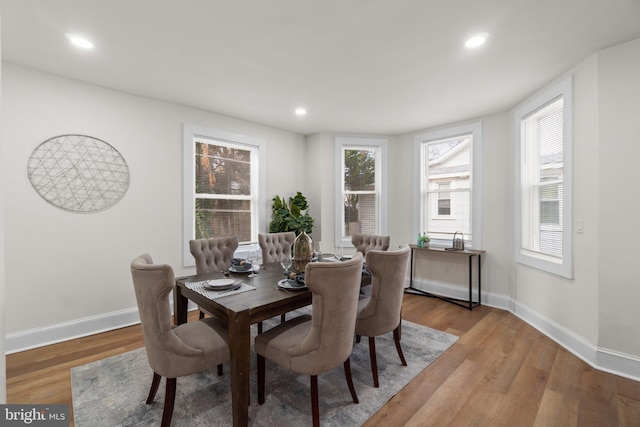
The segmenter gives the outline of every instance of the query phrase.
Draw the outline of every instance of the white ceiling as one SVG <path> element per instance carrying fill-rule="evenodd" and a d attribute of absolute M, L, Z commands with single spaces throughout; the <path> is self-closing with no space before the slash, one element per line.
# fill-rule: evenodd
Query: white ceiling
<path fill-rule="evenodd" d="M 537 89 L 597 50 L 640 36 L 640 0 L 217 0 L 1 0 L 2 60 L 105 87 L 214 112 L 305 134 L 323 131 L 374 134 L 399 134 L 508 110 Z M 68 31 L 83 34 L 94 42 L 96 48 L 89 52 L 72 47 L 64 36 Z M 470 52 L 462 46 L 467 37 L 482 30 L 491 34 L 486 46 Z M 309 111 L 305 117 L 294 116 L 293 110 L 302 105 Z"/>

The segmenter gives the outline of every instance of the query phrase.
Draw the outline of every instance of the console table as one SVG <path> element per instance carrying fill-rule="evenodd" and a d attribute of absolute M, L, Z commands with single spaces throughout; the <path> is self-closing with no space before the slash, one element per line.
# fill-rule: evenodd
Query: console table
<path fill-rule="evenodd" d="M 483 250 L 448 250 L 444 248 L 421 248 L 411 243 L 410 272 L 410 283 L 409 288 L 405 288 L 406 293 L 414 294 L 437 298 L 466 308 L 470 310 L 477 306 L 481 305 L 481 256 L 487 252 Z M 468 279 L 469 291 L 468 300 L 463 300 L 427 292 L 413 287 L 414 269 L 414 261 L 416 251 L 436 252 L 442 254 L 449 254 L 452 256 L 466 256 L 468 259 Z M 478 260 L 478 301 L 473 301 L 472 294 L 473 279 L 472 274 L 472 261 L 475 256 Z"/>

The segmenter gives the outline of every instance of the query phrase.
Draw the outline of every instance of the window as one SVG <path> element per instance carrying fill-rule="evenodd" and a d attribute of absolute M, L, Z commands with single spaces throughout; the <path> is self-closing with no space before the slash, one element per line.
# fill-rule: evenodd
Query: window
<path fill-rule="evenodd" d="M 447 216 L 451 215 L 451 196 L 449 191 L 450 187 L 450 182 L 444 183 L 437 183 L 437 216 Z"/>
<path fill-rule="evenodd" d="M 431 238 L 433 246 L 451 247 L 453 237 L 456 232 L 462 232 L 469 247 L 480 247 L 481 214 L 480 210 L 481 148 L 481 123 L 476 123 L 443 130 L 426 133 L 415 137 L 417 169 L 418 170 L 417 197 L 418 202 L 414 234 L 426 232 Z"/>
<path fill-rule="evenodd" d="M 516 260 L 521 263 L 572 279 L 572 274 L 571 167 L 571 80 L 566 80 L 517 108 L 515 112 L 517 149 L 517 228 L 516 232 L 517 244 Z"/>
<path fill-rule="evenodd" d="M 351 245 L 351 236 L 358 233 L 373 234 L 386 234 L 386 149 L 387 141 L 383 139 L 338 137 L 336 141 L 338 187 L 336 205 L 336 246 L 346 246 Z"/>
<path fill-rule="evenodd" d="M 247 137 L 214 130 L 185 125 L 184 134 L 184 265 L 189 266 L 195 264 L 189 250 L 188 241 L 192 239 L 233 236 L 238 238 L 240 245 L 256 244 L 259 224 L 264 224 L 264 214 L 258 207 L 264 206 L 264 191 L 260 190 L 264 182 L 262 162 L 263 150 L 263 141 Z"/>

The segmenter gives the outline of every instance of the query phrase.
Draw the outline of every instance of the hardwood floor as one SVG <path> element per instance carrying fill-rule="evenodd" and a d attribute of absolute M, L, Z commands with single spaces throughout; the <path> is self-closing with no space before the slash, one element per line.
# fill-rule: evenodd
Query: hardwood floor
<path fill-rule="evenodd" d="M 366 423 L 364 427 L 381 426 L 531 426 L 593 427 L 640 426 L 640 382 L 597 371 L 509 312 L 485 306 L 475 308 L 472 312 L 440 300 L 405 294 L 403 309 L 404 319 L 460 336 L 460 340 L 393 398 Z M 7 403 L 23 403 L 71 404 L 70 368 L 144 346 L 138 325 L 7 356 Z M 196 311 L 190 313 L 190 320 L 196 320 Z"/>

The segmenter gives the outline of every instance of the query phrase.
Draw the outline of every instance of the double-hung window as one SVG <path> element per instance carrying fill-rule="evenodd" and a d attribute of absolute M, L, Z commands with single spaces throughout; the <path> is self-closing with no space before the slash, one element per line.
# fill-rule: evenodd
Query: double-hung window
<path fill-rule="evenodd" d="M 572 277 L 571 162 L 571 80 L 569 79 L 553 87 L 517 108 L 515 113 L 517 149 L 517 177 L 516 260 L 521 263 L 541 269 L 568 278 Z"/>
<path fill-rule="evenodd" d="M 481 123 L 476 123 L 422 134 L 415 137 L 415 141 L 418 178 L 416 199 L 418 200 L 415 224 L 415 233 L 428 233 L 434 246 L 451 247 L 454 233 L 461 232 L 465 238 L 467 247 L 480 247 L 481 213 L 480 183 L 481 177 Z"/>
<path fill-rule="evenodd" d="M 387 140 L 374 138 L 338 137 L 336 141 L 337 188 L 336 211 L 336 246 L 351 246 L 351 236 L 358 233 L 369 234 L 387 234 L 386 211 L 387 198 L 386 189 L 387 182 L 386 175 L 386 160 Z"/>
<path fill-rule="evenodd" d="M 184 136 L 184 232 L 185 241 L 184 256 L 185 265 L 193 265 L 193 258 L 189 252 L 188 241 L 192 239 L 200 239 L 235 236 L 241 245 L 255 244 L 264 213 L 258 208 L 265 205 L 259 201 L 264 199 L 264 191 L 260 191 L 262 179 L 261 157 L 263 144 L 261 140 L 214 130 L 185 125 Z"/>

